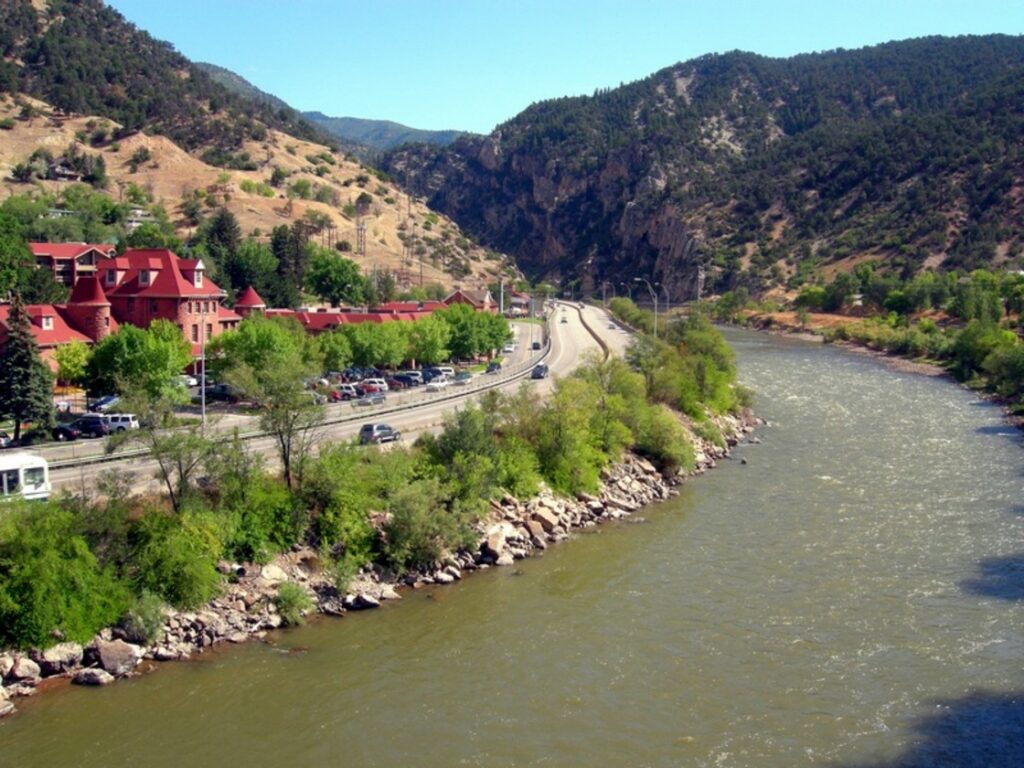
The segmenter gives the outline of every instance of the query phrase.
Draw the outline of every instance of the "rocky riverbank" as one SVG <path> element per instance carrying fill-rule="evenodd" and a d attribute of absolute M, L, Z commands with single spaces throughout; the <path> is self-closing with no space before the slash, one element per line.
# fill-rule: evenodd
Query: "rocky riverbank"
<path fill-rule="evenodd" d="M 674 496 L 685 475 L 665 476 L 645 459 L 628 453 L 622 461 L 605 471 L 598 494 L 580 494 L 574 499 L 558 497 L 547 491 L 525 501 L 507 496 L 491 503 L 491 512 L 479 525 L 477 547 L 449 554 L 430 571 L 409 573 L 400 578 L 376 565 L 360 572 L 342 593 L 320 568 L 318 552 L 305 546 L 280 555 L 270 565 L 220 563 L 226 581 L 223 593 L 199 611 L 166 610 L 164 624 L 155 643 L 146 644 L 119 627 L 104 630 L 86 646 L 65 642 L 44 650 L 0 653 L 0 717 L 16 711 L 12 699 L 35 694 L 45 680 L 68 679 L 74 684 L 100 686 L 140 672 L 156 662 L 187 659 L 213 646 L 262 638 L 285 623 L 275 603 L 280 585 L 288 581 L 300 585 L 308 592 L 318 613 L 340 616 L 349 611 L 376 608 L 389 601 L 401 600 L 400 589 L 449 584 L 476 570 L 509 565 L 570 537 L 572 531 L 627 517 L 644 506 Z M 762 423 L 752 413 L 736 417 L 728 416 L 715 420 L 725 439 L 724 447 L 695 437 L 696 465 L 690 476 L 709 470 Z"/>

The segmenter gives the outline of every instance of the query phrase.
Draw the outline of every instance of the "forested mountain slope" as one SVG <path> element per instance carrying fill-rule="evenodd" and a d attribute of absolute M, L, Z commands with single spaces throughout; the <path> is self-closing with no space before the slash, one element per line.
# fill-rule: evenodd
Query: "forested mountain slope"
<path fill-rule="evenodd" d="M 1024 207 L 1024 38 L 998 36 L 921 39 L 775 60 L 743 52 L 707 56 L 672 66 L 638 82 L 592 95 L 536 103 L 486 137 L 462 137 L 447 148 L 416 146 L 389 154 L 384 165 L 398 180 L 408 177 L 414 189 L 485 242 L 514 254 L 527 274 L 551 276 L 592 289 L 633 274 L 655 278 L 681 299 L 693 293 L 698 262 L 710 262 L 713 287 L 724 289 L 741 283 L 756 288 L 802 280 L 811 270 L 842 268 L 871 257 L 908 273 L 924 266 L 970 267 L 1020 258 Z"/>

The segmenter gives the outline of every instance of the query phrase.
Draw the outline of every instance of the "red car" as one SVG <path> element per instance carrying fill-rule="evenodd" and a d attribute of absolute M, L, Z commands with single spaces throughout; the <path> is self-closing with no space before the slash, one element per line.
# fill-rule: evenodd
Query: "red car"
<path fill-rule="evenodd" d="M 338 402 L 356 399 L 362 395 L 353 384 L 341 384 L 329 393 L 329 398 L 331 402 Z"/>

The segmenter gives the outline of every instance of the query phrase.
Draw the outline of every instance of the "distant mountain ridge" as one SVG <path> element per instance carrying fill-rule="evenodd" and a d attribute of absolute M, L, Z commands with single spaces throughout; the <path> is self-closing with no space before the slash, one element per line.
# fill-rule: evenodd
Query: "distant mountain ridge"
<path fill-rule="evenodd" d="M 779 59 L 740 52 L 706 56 L 671 66 L 642 80 L 588 97 L 561 98 L 534 104 L 487 136 L 461 137 L 447 147 L 410 146 L 388 153 L 383 167 L 488 245 L 509 252 L 532 278 L 546 277 L 591 290 L 640 275 L 662 283 L 675 298 L 694 296 L 699 264 L 710 266 L 708 288 L 792 286 L 821 270 L 847 269 L 869 258 L 906 273 L 933 266 L 969 268 L 1011 262 L 1024 264 L 1024 37 L 994 36 L 921 39 Z"/>
<path fill-rule="evenodd" d="M 302 112 L 303 117 L 311 122 L 320 126 L 337 138 L 350 141 L 384 151 L 393 149 L 404 144 L 419 143 L 441 146 L 447 146 L 462 136 L 471 135 L 467 132 L 456 130 L 429 130 L 412 128 L 392 121 L 363 119 L 350 117 L 330 117 L 318 111 Z"/>

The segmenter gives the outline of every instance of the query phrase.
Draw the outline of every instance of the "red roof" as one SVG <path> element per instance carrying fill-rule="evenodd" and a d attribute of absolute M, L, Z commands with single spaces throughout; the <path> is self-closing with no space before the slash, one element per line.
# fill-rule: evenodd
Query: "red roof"
<path fill-rule="evenodd" d="M 103 290 L 97 277 L 91 275 L 89 276 L 83 276 L 78 278 L 68 300 L 68 304 L 93 305 L 102 305 L 109 306 L 110 304 Z"/>
<path fill-rule="evenodd" d="M 63 307 L 52 305 L 27 305 L 25 308 L 32 320 L 31 328 L 33 336 L 40 347 L 48 347 L 66 343 L 77 340 L 91 345 L 92 339 L 73 329 L 61 313 Z M 7 335 L 6 325 L 11 305 L 0 305 L 0 322 L 4 327 L 3 337 Z M 51 328 L 43 328 L 43 320 L 46 316 L 51 319 Z"/>
<path fill-rule="evenodd" d="M 373 312 L 389 313 L 401 313 L 418 312 L 420 308 L 419 303 L 415 301 L 402 302 L 398 301 L 394 301 L 379 305 L 373 308 Z"/>
<path fill-rule="evenodd" d="M 249 308 L 251 309 L 266 308 L 267 305 L 254 288 L 249 285 L 235 303 L 235 306 L 239 308 Z"/>
<path fill-rule="evenodd" d="M 214 298 L 223 296 L 223 291 L 204 275 L 201 287 L 196 287 L 193 281 L 185 278 L 181 271 L 194 271 L 199 262 L 195 260 L 181 260 L 168 249 L 138 249 L 126 251 L 120 258 L 101 260 L 98 264 L 98 272 L 105 273 L 111 269 L 126 272 L 116 286 L 108 289 L 109 296 L 134 297 Z M 140 280 L 140 271 L 149 271 L 149 283 L 144 285 Z"/>
<path fill-rule="evenodd" d="M 29 247 L 34 256 L 48 256 L 58 260 L 73 259 L 90 250 L 95 250 L 105 257 L 116 250 L 114 245 L 110 244 L 66 243 L 28 243 Z"/>
<path fill-rule="evenodd" d="M 217 310 L 217 317 L 219 322 L 241 321 L 242 317 L 232 310 L 219 304 Z"/>

